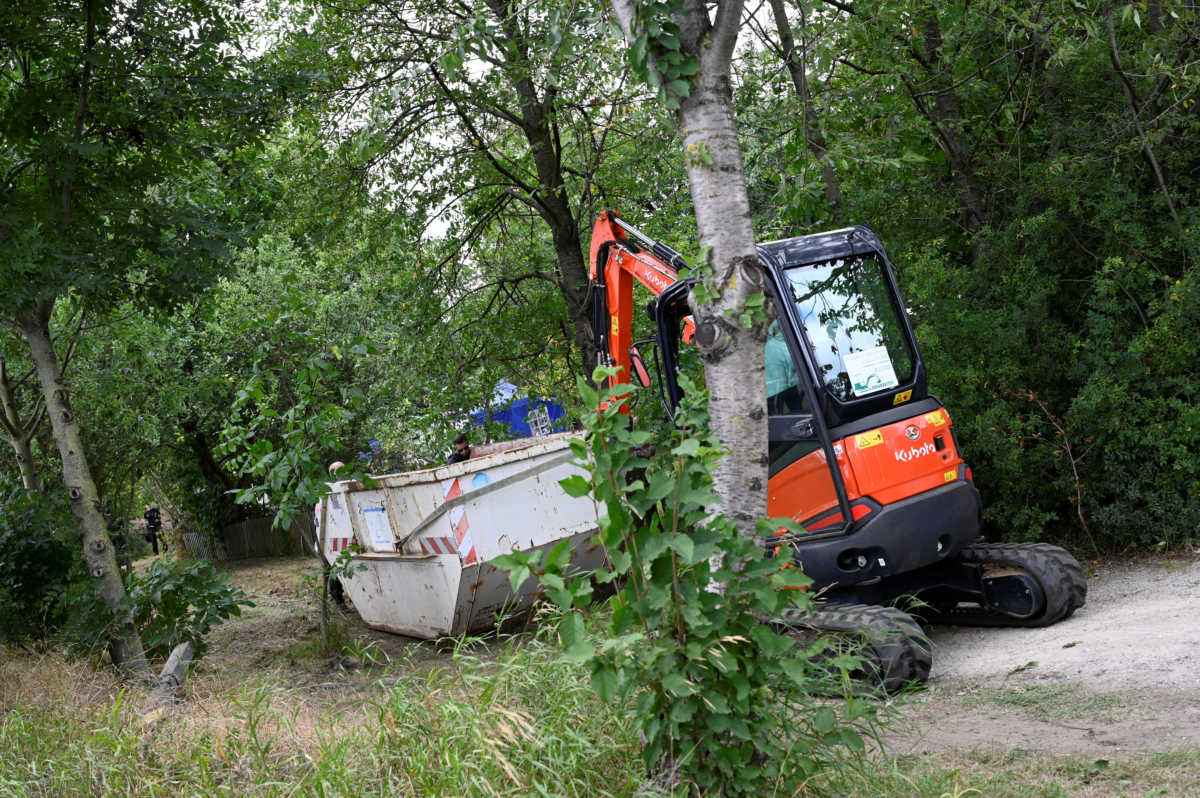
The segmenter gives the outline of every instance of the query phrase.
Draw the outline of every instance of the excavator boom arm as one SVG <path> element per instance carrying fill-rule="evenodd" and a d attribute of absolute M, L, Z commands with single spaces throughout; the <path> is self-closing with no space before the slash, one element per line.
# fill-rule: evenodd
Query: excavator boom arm
<path fill-rule="evenodd" d="M 617 366 L 617 383 L 628 382 L 631 357 L 633 317 L 633 282 L 634 278 L 657 296 L 677 281 L 679 270 L 690 268 L 683 256 L 667 245 L 650 238 L 620 219 L 612 210 L 601 213 L 594 226 L 590 249 L 590 276 L 593 290 L 598 292 L 593 309 L 593 330 L 598 353 L 604 364 Z M 691 340 L 690 320 L 684 338 Z"/>

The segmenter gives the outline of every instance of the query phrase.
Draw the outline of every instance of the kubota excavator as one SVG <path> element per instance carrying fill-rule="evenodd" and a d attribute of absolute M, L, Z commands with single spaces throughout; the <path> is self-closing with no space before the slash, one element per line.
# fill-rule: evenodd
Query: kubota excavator
<path fill-rule="evenodd" d="M 853 227 L 759 244 L 757 250 L 776 311 L 764 352 L 769 432 L 768 517 L 792 517 L 806 531 L 773 537 L 768 544 L 778 557 L 788 557 L 814 581 L 819 609 L 809 615 L 792 614 L 774 621 L 787 628 L 862 634 L 872 682 L 889 691 L 928 678 L 932 650 L 914 615 L 926 623 L 991 626 L 1045 626 L 1065 619 L 1086 602 L 1086 580 L 1077 560 L 1062 548 L 1042 543 L 983 543 L 981 501 L 970 470 L 961 457 L 949 413 L 928 390 L 926 372 L 892 268 L 879 239 L 865 224 Z M 691 341 L 691 321 L 687 298 L 693 280 L 678 274 L 689 266 L 679 253 L 606 211 L 595 222 L 590 249 L 594 336 L 603 361 L 618 368 L 617 382 L 651 382 L 644 362 L 633 341 L 633 279 L 642 283 L 656 296 L 649 306 L 664 404 L 669 414 L 682 396 L 677 379 L 681 343 Z"/>

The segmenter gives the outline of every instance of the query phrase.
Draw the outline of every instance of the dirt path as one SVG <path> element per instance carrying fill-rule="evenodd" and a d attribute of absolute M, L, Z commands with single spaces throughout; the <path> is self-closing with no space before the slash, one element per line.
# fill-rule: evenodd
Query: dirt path
<path fill-rule="evenodd" d="M 914 729 L 905 735 L 889 735 L 889 748 L 896 753 L 921 753 L 953 749 L 1010 748 L 1053 753 L 1200 749 L 1200 556 L 1191 556 L 1100 567 L 1090 579 L 1087 605 L 1066 621 L 1045 629 L 975 629 L 944 627 L 933 629 L 934 661 L 930 688 L 915 697 L 903 711 L 904 725 Z"/>

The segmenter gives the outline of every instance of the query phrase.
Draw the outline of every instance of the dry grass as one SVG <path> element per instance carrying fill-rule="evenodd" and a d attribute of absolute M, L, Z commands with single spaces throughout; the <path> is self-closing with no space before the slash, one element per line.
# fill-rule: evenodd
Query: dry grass
<path fill-rule="evenodd" d="M 446 647 L 370 631 L 354 615 L 334 615 L 345 646 L 331 656 L 317 655 L 318 608 L 313 589 L 304 585 L 312 561 L 298 558 L 240 563 L 230 568 L 231 577 L 257 604 L 215 631 L 209 654 L 189 676 L 185 705 L 155 726 L 138 723 L 144 689 L 120 684 L 104 663 L 71 661 L 58 651 L 0 650 L 0 796 L 53 795 L 513 795 L 636 795 L 642 778 L 636 739 L 624 708 L 603 705 L 590 693 L 585 676 L 536 636 Z M 1054 756 L 980 750 L 911 757 L 869 756 L 856 768 L 824 774 L 798 795 L 1000 796 L 1183 796 L 1200 794 L 1200 752 Z M 1058 694 L 1042 690 L 988 698 L 996 702 L 1035 703 L 1059 717 L 1080 699 L 1071 689 Z"/>
<path fill-rule="evenodd" d="M 110 668 L 96 667 L 95 663 L 68 659 L 59 651 L 40 652 L 25 650 L 8 650 L 0 660 L 0 712 L 6 713 L 19 705 L 43 712 L 59 712 L 78 716 L 111 704 L 125 689 Z"/>
<path fill-rule="evenodd" d="M 318 643 L 319 608 L 312 585 L 304 582 L 313 562 L 300 558 L 236 564 L 230 577 L 256 604 L 214 631 L 208 655 L 189 675 L 184 704 L 157 724 L 143 725 L 139 712 L 147 692 L 139 686 L 122 686 L 102 662 L 72 662 L 60 653 L 0 649 L 0 795 L 335 794 L 529 794 L 560 783 L 572 795 L 629 795 L 636 782 L 638 748 L 619 707 L 605 708 L 591 693 L 585 676 L 564 662 L 557 650 L 531 638 L 444 646 L 372 632 L 353 615 L 332 613 L 338 638 L 346 643 L 327 656 Z M 581 717 L 596 721 L 581 730 Z"/>

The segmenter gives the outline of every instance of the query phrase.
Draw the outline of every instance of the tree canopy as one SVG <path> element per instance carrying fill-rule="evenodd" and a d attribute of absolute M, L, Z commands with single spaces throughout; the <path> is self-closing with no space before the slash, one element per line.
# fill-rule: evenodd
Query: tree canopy
<path fill-rule="evenodd" d="M 656 3 L 628 42 L 609 9 L 550 2 L 273 3 L 259 18 L 224 3 L 60 3 L 47 0 L 1 10 L 0 315 L 11 323 L 0 338 L 5 390 L 3 479 L 56 491 L 63 458 L 41 416 L 53 409 L 19 328 L 40 330 L 61 364 L 102 503 L 167 498 L 198 528 L 212 530 L 257 509 L 231 501 L 250 484 L 224 438 L 262 417 L 255 434 L 279 452 L 288 434 L 282 418 L 306 399 L 291 378 L 318 361 L 345 406 L 312 449 L 313 462 L 360 460 L 385 470 L 433 463 L 471 412 L 491 405 L 499 381 L 573 407 L 573 379 L 596 364 L 588 323 L 586 243 L 592 219 L 607 207 L 700 263 L 728 238 L 698 236 L 687 172 L 711 154 L 675 144 L 678 110 L 699 75 L 669 20 L 683 5 Z M 868 221 L 896 263 L 934 391 L 950 410 L 996 536 L 1117 549 L 1183 544 L 1200 529 L 1197 296 L 1197 10 L 1183 3 L 932 3 L 913 0 L 776 0 L 738 15 L 727 80 L 745 172 L 748 233 L 762 241 Z"/>

